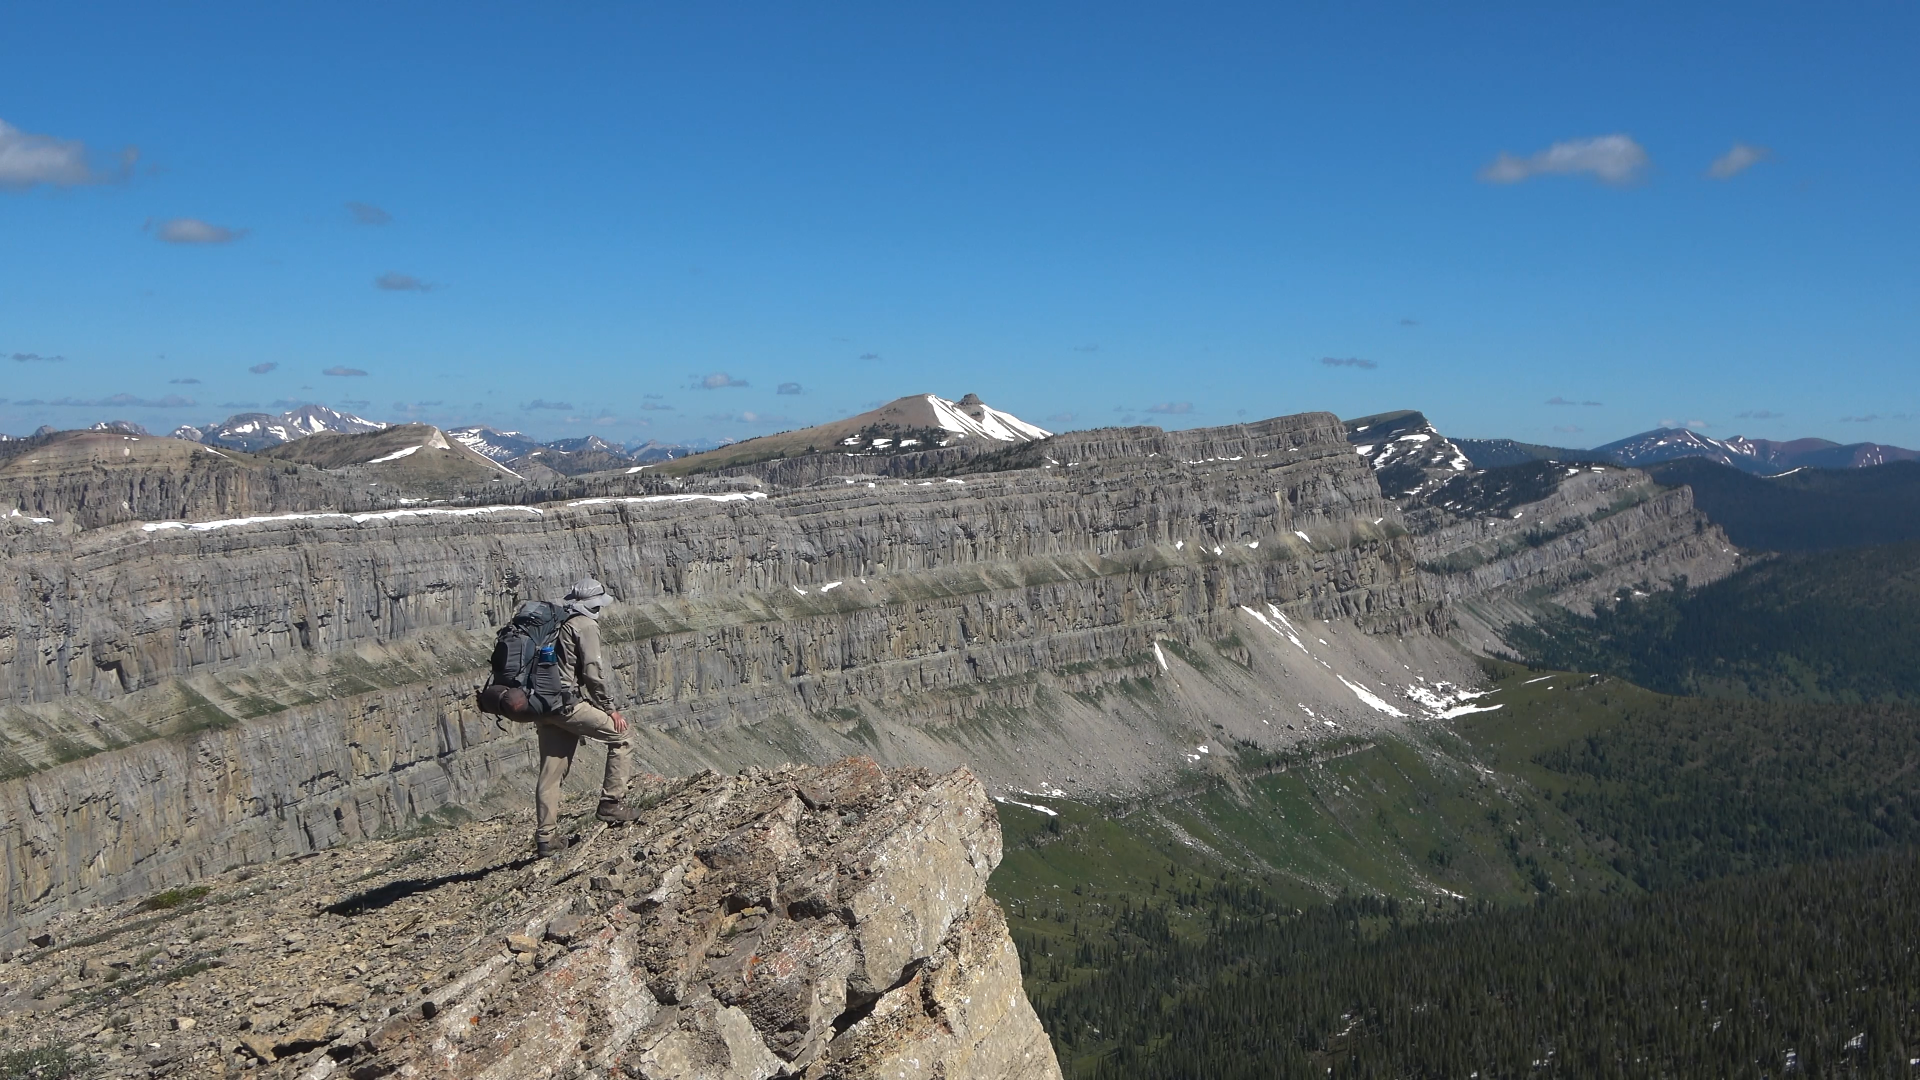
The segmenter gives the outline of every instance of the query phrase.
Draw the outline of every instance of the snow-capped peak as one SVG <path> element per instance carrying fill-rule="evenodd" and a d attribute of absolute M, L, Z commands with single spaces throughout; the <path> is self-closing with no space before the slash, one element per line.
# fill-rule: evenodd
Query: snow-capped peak
<path fill-rule="evenodd" d="M 500 431 L 486 426 L 472 426 L 450 430 L 445 434 L 468 448 L 496 462 L 504 462 L 540 448 L 542 444 L 538 440 L 518 431 Z"/>
<path fill-rule="evenodd" d="M 1440 432 L 1420 412 L 1402 412 L 1366 417 L 1346 422 L 1348 439 L 1359 455 L 1366 459 L 1375 471 L 1384 494 L 1396 498 L 1420 495 L 1471 469 L 1471 463 L 1463 452 Z"/>
<path fill-rule="evenodd" d="M 975 394 L 967 394 L 959 403 L 929 393 L 924 399 L 933 412 L 936 424 L 943 429 L 964 436 L 1004 442 L 1020 442 L 1035 441 L 1051 437 L 1051 432 L 1026 422 L 1011 414 L 987 406 Z"/>
<path fill-rule="evenodd" d="M 309 403 L 282 414 L 242 413 L 198 429 L 200 442 L 249 452 L 256 451 L 324 432 L 352 434 L 383 430 L 390 425 Z M 175 432 L 175 437 L 186 437 L 183 430 Z"/>

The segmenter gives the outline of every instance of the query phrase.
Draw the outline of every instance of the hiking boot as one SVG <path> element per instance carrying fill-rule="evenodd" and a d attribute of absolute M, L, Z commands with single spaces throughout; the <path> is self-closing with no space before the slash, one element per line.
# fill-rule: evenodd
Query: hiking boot
<path fill-rule="evenodd" d="M 610 825 L 626 825 L 638 819 L 640 813 L 619 800 L 603 799 L 599 804 L 596 814 L 597 819 Z"/>
<path fill-rule="evenodd" d="M 536 858 L 544 859 L 564 851 L 568 845 L 563 841 L 557 839 L 553 840 L 536 839 Z"/>

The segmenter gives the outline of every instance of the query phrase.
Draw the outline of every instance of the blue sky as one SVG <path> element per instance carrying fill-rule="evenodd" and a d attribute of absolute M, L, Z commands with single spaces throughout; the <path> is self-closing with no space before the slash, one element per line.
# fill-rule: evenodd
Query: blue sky
<path fill-rule="evenodd" d="M 1448 433 L 1590 446 L 1673 420 L 1717 434 L 1920 443 L 1920 139 L 1920 8 L 1910 4 L 1790 5 L 1477 5 L 1466 16 L 1430 5 L 700 5 L 697 12 L 575 2 L 567 5 L 10 5 L 0 33 L 0 432 L 126 416 L 155 429 L 308 399 L 366 414 L 625 440 L 744 436 L 831 419 L 909 392 L 968 393 L 1057 429 L 1135 421 L 1187 427 L 1322 408 L 1344 415 L 1420 407 Z"/>

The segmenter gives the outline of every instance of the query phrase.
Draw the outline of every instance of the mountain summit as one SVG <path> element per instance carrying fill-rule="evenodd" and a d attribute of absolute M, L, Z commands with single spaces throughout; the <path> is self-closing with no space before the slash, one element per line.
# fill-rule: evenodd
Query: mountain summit
<path fill-rule="evenodd" d="M 826 454 L 883 457 L 945 449 L 956 452 L 972 452 L 1047 439 L 1054 433 L 990 406 L 972 392 L 955 401 L 927 393 L 903 397 L 864 413 L 812 427 L 750 439 L 675 461 L 665 471 L 685 473 L 744 466 L 775 459 Z"/>

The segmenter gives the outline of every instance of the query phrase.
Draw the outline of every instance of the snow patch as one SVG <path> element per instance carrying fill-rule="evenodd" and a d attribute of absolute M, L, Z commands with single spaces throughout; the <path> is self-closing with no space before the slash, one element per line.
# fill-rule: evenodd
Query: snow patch
<path fill-rule="evenodd" d="M 1496 711 L 1503 705 L 1476 705 L 1476 700 L 1490 695 L 1494 691 L 1467 691 L 1449 682 L 1439 681 L 1425 686 L 1426 680 L 1422 677 L 1419 683 L 1406 687 L 1406 697 L 1427 710 L 1431 718 L 1444 720 L 1474 713 Z"/>
<path fill-rule="evenodd" d="M 365 463 L 370 465 L 394 461 L 407 457 L 424 448 L 424 444 L 407 447 L 371 460 Z"/>
<path fill-rule="evenodd" d="M 536 507 L 513 506 L 486 506 L 469 508 L 427 508 L 353 514 L 339 513 L 305 513 L 260 516 L 199 522 L 164 521 L 144 523 L 141 527 L 143 532 L 183 529 L 194 531 L 208 531 L 230 527 L 260 524 L 276 524 L 307 520 L 349 521 L 356 525 L 374 521 L 393 521 L 408 517 L 451 516 L 461 517 L 506 512 L 516 512 L 542 516 L 544 511 Z"/>
<path fill-rule="evenodd" d="M 1406 714 L 1359 684 L 1350 681 L 1336 673 L 1336 677 L 1353 692 L 1367 706 L 1387 715 L 1404 718 Z"/>
<path fill-rule="evenodd" d="M 967 414 L 958 403 L 929 394 L 925 399 L 935 415 L 937 424 L 944 429 L 965 436 L 974 436 L 995 441 L 1010 442 L 1023 442 L 1051 438 L 1051 432 L 1021 420 L 1011 414 L 981 404 L 979 419 Z"/>
<path fill-rule="evenodd" d="M 1023 802 L 996 795 L 993 800 L 1001 804 L 1017 806 L 1036 811 L 1051 817 L 1058 817 L 1058 812 L 1051 808 L 1040 804 Z"/>
<path fill-rule="evenodd" d="M 676 503 L 702 501 L 727 503 L 767 499 L 768 495 L 763 492 L 733 492 L 721 494 L 700 494 L 692 493 L 631 497 L 605 497 L 580 500 L 567 503 L 569 507 L 616 504 Z"/>

